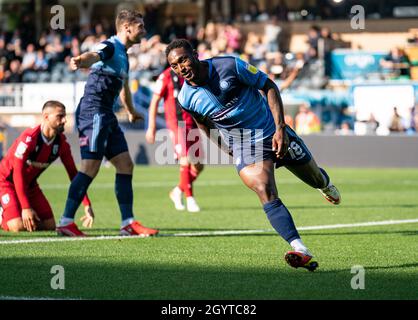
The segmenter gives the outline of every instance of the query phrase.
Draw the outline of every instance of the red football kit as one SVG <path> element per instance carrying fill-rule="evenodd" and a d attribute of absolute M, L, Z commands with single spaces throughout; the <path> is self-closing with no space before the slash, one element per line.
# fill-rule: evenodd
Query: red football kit
<path fill-rule="evenodd" d="M 179 77 L 168 67 L 164 72 L 160 74 L 155 86 L 154 93 L 158 95 L 164 99 L 164 106 L 166 125 L 171 132 L 171 136 L 174 146 L 176 157 L 187 156 L 190 148 L 195 142 L 200 143 L 200 137 L 195 137 L 193 141 L 188 141 L 186 137 L 187 137 L 191 129 L 197 128 L 192 116 L 181 108 L 177 101 L 177 96 L 185 80 Z M 184 123 L 185 133 L 180 126 L 180 130 L 179 131 L 179 121 Z M 200 154 L 200 145 L 194 157 L 199 158 Z"/>
<path fill-rule="evenodd" d="M 46 168 L 59 157 L 61 160 L 71 180 L 75 177 L 78 171 L 74 162 L 69 145 L 64 134 L 58 134 L 52 141 L 47 141 L 41 132 L 41 125 L 27 129 L 16 139 L 0 163 L 0 211 L 2 211 L 2 228 L 8 231 L 7 222 L 13 219 L 21 217 L 21 210 L 30 208 L 34 209 L 41 220 L 47 220 L 53 218 L 53 212 L 46 198 L 42 192 L 38 184 L 37 179 Z M 83 200 L 84 205 L 91 205 L 87 195 Z"/>

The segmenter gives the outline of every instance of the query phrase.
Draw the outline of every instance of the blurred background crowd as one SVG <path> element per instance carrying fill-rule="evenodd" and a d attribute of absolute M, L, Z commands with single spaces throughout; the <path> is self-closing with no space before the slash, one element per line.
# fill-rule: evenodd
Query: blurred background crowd
<path fill-rule="evenodd" d="M 335 18 L 350 19 L 349 6 L 342 6 L 330 5 L 330 1 L 305 1 L 302 10 L 291 11 L 287 5 L 291 1 L 277 1 L 269 10 L 260 8 L 259 2 L 249 1 L 244 12 L 236 12 L 227 16 L 213 14 L 205 19 L 186 12 L 182 15 L 171 14 L 161 15 L 161 2 L 142 3 L 140 8 L 143 13 L 148 34 L 138 46 L 129 49 L 131 86 L 135 94 L 134 99 L 140 109 L 147 108 L 156 77 L 166 68 L 165 47 L 172 39 L 185 38 L 190 40 L 198 52 L 200 60 L 219 55 L 232 55 L 247 61 L 266 73 L 277 83 L 285 96 L 288 91 L 291 100 L 296 106 L 287 112 L 287 122 L 303 135 L 325 131 L 340 134 L 354 134 L 355 126 L 368 133 L 375 133 L 379 125 L 378 116 L 370 112 L 366 118 L 357 118 L 350 108 L 353 99 L 344 79 L 335 79 L 336 69 L 333 65 L 333 54 L 343 49 L 362 50 L 362 46 L 346 39 L 326 24 L 318 24 L 318 16 L 321 22 Z M 3 4 L 0 19 L 0 84 L 36 83 L 66 83 L 86 80 L 88 71 L 70 72 L 68 65 L 70 58 L 95 49 L 96 45 L 115 33 L 113 22 L 114 14 L 96 14 L 97 4 L 93 1 L 64 1 L 63 6 L 72 3 L 72 15 L 65 20 L 65 30 L 54 30 L 46 23 L 41 30 L 35 14 L 37 1 L 33 0 L 23 4 L 10 2 Z M 397 80 L 418 81 L 417 69 L 418 63 L 417 51 L 407 50 L 418 46 L 418 29 L 410 28 L 403 44 L 382 50 L 377 62 L 378 66 L 376 70 L 358 75 L 350 81 L 374 79 L 380 81 Z M 418 125 L 418 110 L 413 103 L 408 110 L 408 116 L 400 115 L 395 104 L 393 107 L 388 132 L 401 132 L 416 133 Z M 289 31 L 286 23 L 299 20 L 310 24 L 303 36 L 303 45 L 293 46 L 301 50 L 293 50 L 289 42 Z M 385 6 L 380 6 L 367 18 L 379 20 L 395 13 L 388 5 L 392 2 L 387 0 Z M 212 13 L 217 9 L 210 0 L 209 7 Z M 49 2 L 41 0 L 48 7 Z M 120 7 L 115 5 L 114 11 Z"/>

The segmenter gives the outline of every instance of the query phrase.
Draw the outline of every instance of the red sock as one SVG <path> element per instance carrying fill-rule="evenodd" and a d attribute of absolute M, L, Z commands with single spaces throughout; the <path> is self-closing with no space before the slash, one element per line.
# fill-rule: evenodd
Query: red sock
<path fill-rule="evenodd" d="M 180 179 L 179 188 L 184 192 L 186 197 L 194 196 L 193 195 L 193 194 L 191 182 L 191 177 L 189 173 L 189 165 L 185 165 L 187 166 L 180 166 Z"/>
<path fill-rule="evenodd" d="M 192 184 L 197 178 L 199 174 L 200 173 L 192 169 L 191 165 L 189 168 L 190 183 Z"/>

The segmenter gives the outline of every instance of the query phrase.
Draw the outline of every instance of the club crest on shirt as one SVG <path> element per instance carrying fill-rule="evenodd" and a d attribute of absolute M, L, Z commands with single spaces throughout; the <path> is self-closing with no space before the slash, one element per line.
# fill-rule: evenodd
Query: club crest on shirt
<path fill-rule="evenodd" d="M 10 198 L 9 194 L 4 194 L 1 199 L 3 204 L 6 205 L 9 203 L 10 199 Z"/>
<path fill-rule="evenodd" d="M 220 88 L 224 90 L 228 89 L 230 85 L 230 83 L 228 81 L 224 80 L 223 79 L 220 83 Z"/>
<path fill-rule="evenodd" d="M 19 159 L 23 159 L 23 156 L 26 151 L 28 147 L 27 144 L 22 141 L 18 144 L 18 145 L 15 152 L 15 157 Z"/>
<path fill-rule="evenodd" d="M 54 144 L 52 151 L 53 155 L 57 155 L 59 149 L 59 145 L 57 143 L 55 146 Z"/>

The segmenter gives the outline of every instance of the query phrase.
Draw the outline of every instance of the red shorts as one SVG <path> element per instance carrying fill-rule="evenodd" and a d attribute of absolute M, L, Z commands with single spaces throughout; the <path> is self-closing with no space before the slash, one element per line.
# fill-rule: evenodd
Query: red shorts
<path fill-rule="evenodd" d="M 186 127 L 181 127 L 173 128 L 174 126 L 169 126 L 171 139 L 174 146 L 174 152 L 176 160 L 180 159 L 182 157 L 187 157 L 191 163 L 202 162 L 203 153 L 200 133 L 198 128 L 194 125 L 186 125 Z"/>
<path fill-rule="evenodd" d="M 4 230 L 8 231 L 7 222 L 16 218 L 21 218 L 21 212 L 22 210 L 14 187 L 12 183 L 6 182 L 0 182 L 0 209 L 2 217 L 2 221 L 1 226 Z M 42 192 L 38 185 L 28 190 L 28 197 L 32 207 L 42 221 L 47 220 L 53 218 L 53 213 L 48 201 Z"/>

